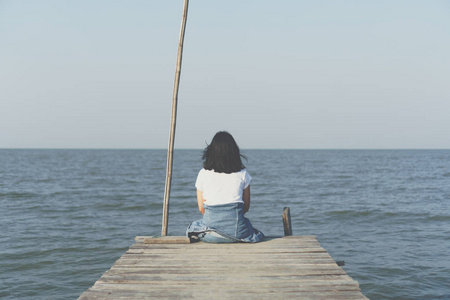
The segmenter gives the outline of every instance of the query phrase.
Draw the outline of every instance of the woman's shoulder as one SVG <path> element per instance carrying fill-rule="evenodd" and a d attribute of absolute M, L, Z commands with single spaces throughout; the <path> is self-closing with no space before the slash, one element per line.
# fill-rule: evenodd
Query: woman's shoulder
<path fill-rule="evenodd" d="M 198 176 L 213 176 L 213 174 L 217 173 L 213 171 L 215 170 L 208 170 L 204 168 L 203 168 L 199 171 Z"/>
<path fill-rule="evenodd" d="M 249 173 L 246 168 L 243 169 L 235 173 L 238 176 L 242 178 L 244 178 L 251 177 Z"/>
<path fill-rule="evenodd" d="M 241 170 L 236 173 L 242 173 L 243 174 L 248 173 L 248 170 L 245 168 Z"/>

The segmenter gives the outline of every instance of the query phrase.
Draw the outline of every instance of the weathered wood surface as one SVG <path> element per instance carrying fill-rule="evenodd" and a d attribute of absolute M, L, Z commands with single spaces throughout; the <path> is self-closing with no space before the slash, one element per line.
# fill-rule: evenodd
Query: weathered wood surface
<path fill-rule="evenodd" d="M 170 236 L 152 237 L 142 236 L 138 236 L 134 239 L 138 242 L 146 244 L 190 244 L 191 242 L 192 241 L 188 238 L 183 236 Z"/>
<path fill-rule="evenodd" d="M 350 299 L 368 299 L 361 293 L 358 283 L 346 274 L 320 245 L 314 236 L 288 236 L 277 238 L 267 238 L 262 242 L 255 244 L 209 244 L 205 243 L 177 244 L 143 243 L 148 237 L 137 237 L 135 244 L 89 289 L 82 294 L 78 299 L 178 299 L 182 298 L 199 299 Z"/>

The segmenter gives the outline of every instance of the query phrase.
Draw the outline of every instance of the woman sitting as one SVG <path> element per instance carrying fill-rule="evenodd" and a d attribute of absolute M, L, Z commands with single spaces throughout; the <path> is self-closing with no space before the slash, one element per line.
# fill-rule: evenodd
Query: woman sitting
<path fill-rule="evenodd" d="M 260 242 L 264 236 L 263 233 L 253 228 L 251 222 L 243 215 L 250 209 L 250 185 L 251 177 L 242 163 L 240 151 L 233 137 L 227 132 L 217 132 L 210 144 L 206 147 L 203 153 L 204 164 L 198 175 L 196 182 L 198 207 L 200 211 L 203 215 L 202 219 L 192 222 L 187 229 L 187 237 L 197 236 L 202 241 L 213 243 L 252 242 Z"/>

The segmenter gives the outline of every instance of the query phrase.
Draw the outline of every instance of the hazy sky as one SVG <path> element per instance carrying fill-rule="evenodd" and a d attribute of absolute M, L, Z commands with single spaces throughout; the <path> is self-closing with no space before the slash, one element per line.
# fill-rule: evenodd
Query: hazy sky
<path fill-rule="evenodd" d="M 450 148 L 450 1 L 394 1 L 340 1 L 190 0 L 178 109 L 176 148 L 203 148 L 217 130 L 229 130 L 242 148 Z M 168 143 L 173 85 L 183 0 L 137 1 L 72 1 L 0 0 L 0 148 L 166 148 Z"/>

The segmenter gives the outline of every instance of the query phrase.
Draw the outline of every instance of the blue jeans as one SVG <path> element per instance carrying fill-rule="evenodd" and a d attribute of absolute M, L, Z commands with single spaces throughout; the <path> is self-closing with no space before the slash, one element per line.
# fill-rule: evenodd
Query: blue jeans
<path fill-rule="evenodd" d="M 253 242 L 258 242 L 262 240 L 264 236 L 264 234 L 253 227 L 249 219 L 244 216 L 244 203 L 231 203 L 229 204 L 210 206 L 204 204 L 205 212 L 202 219 L 193 222 L 188 226 L 186 234 L 189 237 L 196 236 L 201 240 L 205 242 L 214 243 Z"/>

